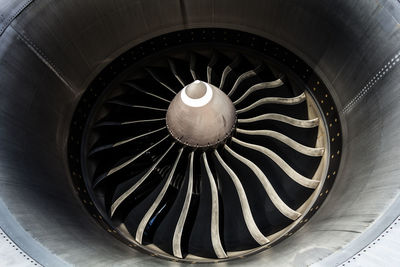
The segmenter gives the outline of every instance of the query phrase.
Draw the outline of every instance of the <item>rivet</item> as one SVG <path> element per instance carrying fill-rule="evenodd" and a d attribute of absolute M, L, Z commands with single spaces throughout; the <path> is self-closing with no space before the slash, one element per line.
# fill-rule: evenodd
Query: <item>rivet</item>
<path fill-rule="evenodd" d="M 325 193 L 327 194 L 329 191 L 330 190 L 326 190 Z"/>
<path fill-rule="evenodd" d="M 313 87 L 313 91 L 316 91 L 316 89 L 317 88 Z"/>
<path fill-rule="evenodd" d="M 317 85 L 321 84 L 319 83 L 321 82 L 317 81 Z"/>
<path fill-rule="evenodd" d="M 325 98 L 328 98 L 328 94 L 325 94 Z"/>
<path fill-rule="evenodd" d="M 337 136 L 340 136 L 340 133 L 337 133 Z"/>
<path fill-rule="evenodd" d="M 333 174 L 334 176 L 336 173 L 336 171 L 334 171 Z"/>
<path fill-rule="evenodd" d="M 331 141 L 334 142 L 335 140 L 335 138 L 332 138 Z"/>
<path fill-rule="evenodd" d="M 322 105 L 324 102 L 322 99 L 321 101 Z"/>

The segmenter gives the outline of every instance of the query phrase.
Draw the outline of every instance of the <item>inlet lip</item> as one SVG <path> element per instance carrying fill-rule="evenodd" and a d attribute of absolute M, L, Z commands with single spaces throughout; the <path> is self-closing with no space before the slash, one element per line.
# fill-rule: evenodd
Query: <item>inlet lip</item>
<path fill-rule="evenodd" d="M 228 96 L 218 88 L 204 81 L 196 80 L 183 88 L 175 97 L 171 102 L 167 111 L 166 118 L 167 127 L 171 135 L 179 142 L 191 147 L 212 147 L 224 142 L 231 134 L 235 126 L 236 120 L 236 110 L 232 102 Z"/>

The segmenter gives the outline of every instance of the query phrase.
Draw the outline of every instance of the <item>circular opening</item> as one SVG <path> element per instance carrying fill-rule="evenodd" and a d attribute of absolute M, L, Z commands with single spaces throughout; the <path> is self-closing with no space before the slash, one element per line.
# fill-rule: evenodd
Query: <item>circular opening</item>
<path fill-rule="evenodd" d="M 201 81 L 197 80 L 187 86 L 185 92 L 185 93 L 189 98 L 194 99 L 203 98 L 201 97 L 205 96 L 206 92 L 212 90 L 207 88 L 209 88 L 209 86 L 205 85 L 207 84 Z"/>
<path fill-rule="evenodd" d="M 118 58 L 97 77 L 82 98 L 73 119 L 69 147 L 71 171 L 75 184 L 87 189 L 84 204 L 107 231 L 130 246 L 167 259 L 186 261 L 212 262 L 243 257 L 268 248 L 291 235 L 309 220 L 326 197 L 332 185 L 340 162 L 341 132 L 337 110 L 327 89 L 311 68 L 289 51 L 270 41 L 250 34 L 218 29 L 198 29 L 208 37 L 196 42 L 182 37 L 190 34 L 186 31 L 168 34 L 141 44 L 140 50 L 161 52 L 137 56 L 135 47 Z M 211 100 L 199 107 L 186 104 L 179 94 L 185 91 L 190 101 L 201 100 L 207 96 L 209 86 L 213 92 Z M 255 41 L 254 50 L 238 46 L 237 37 Z M 183 112 L 169 112 L 176 99 L 183 101 L 177 107 L 189 109 Z M 157 49 L 158 38 L 171 41 L 169 47 Z M 176 35 L 181 36 L 179 45 L 172 42 Z M 175 135 L 174 129 L 181 127 L 183 135 Z M 206 112 L 210 112 L 205 120 L 196 120 Z M 216 40 L 219 36 L 228 36 L 220 31 L 235 37 Z M 230 105 L 220 103 L 225 96 Z M 131 63 L 122 68 L 121 61 Z M 183 122 L 177 119 L 182 116 L 187 119 Z"/>

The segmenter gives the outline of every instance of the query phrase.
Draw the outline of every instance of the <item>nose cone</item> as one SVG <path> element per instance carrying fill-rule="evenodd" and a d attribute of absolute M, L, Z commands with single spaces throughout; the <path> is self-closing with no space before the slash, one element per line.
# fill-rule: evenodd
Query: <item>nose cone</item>
<path fill-rule="evenodd" d="M 168 129 L 172 136 L 180 142 L 188 146 L 195 147 L 207 147 L 216 145 L 229 137 L 235 125 L 236 119 L 236 111 L 232 102 L 228 96 L 220 90 L 214 86 L 205 82 L 197 80 L 183 88 L 175 97 L 171 102 L 167 112 L 166 120 Z"/>
<path fill-rule="evenodd" d="M 206 83 L 197 80 L 187 86 L 185 91 L 188 97 L 192 99 L 198 99 L 202 97 L 206 94 L 207 90 L 207 86 Z"/>

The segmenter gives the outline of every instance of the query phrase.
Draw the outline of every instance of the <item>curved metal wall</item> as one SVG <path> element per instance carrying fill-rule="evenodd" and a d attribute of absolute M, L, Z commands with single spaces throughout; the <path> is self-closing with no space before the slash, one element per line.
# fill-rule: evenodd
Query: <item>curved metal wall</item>
<path fill-rule="evenodd" d="M 221 27 L 251 32 L 272 40 L 293 51 L 317 71 L 336 98 L 336 105 L 342 109 L 342 119 L 345 129 L 343 159 L 334 188 L 325 203 L 307 225 L 293 236 L 275 247 L 245 260 L 229 263 L 233 265 L 273 264 L 302 266 L 315 263 L 350 244 L 360 248 L 369 238 L 360 239 L 367 228 L 376 229 L 369 233 L 372 239 L 399 215 L 398 200 L 400 182 L 399 151 L 400 131 L 400 70 L 398 66 L 400 46 L 400 2 L 393 0 L 382 2 L 360 0 L 356 1 L 238 0 L 183 0 L 91 1 L 65 0 L 59 1 L 43 0 L 15 2 L 0 0 L 0 226 L 15 243 L 31 257 L 45 265 L 60 265 L 65 264 L 88 265 L 161 264 L 165 262 L 131 250 L 109 236 L 88 216 L 79 203 L 70 182 L 66 156 L 66 145 L 71 115 L 79 97 L 100 70 L 125 50 L 143 41 L 167 32 L 194 27 Z M 337 254 L 337 259 L 330 258 L 332 265 L 346 256 Z"/>

